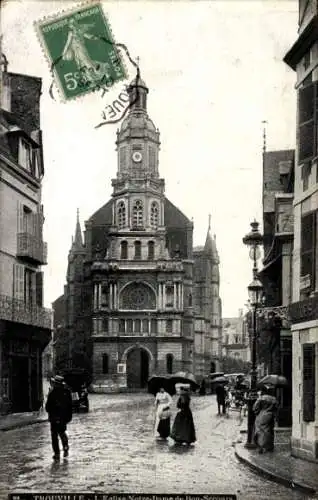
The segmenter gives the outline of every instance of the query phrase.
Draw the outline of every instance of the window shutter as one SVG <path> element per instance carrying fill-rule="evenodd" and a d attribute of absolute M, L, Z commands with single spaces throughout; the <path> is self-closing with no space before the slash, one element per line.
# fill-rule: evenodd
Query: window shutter
<path fill-rule="evenodd" d="M 315 421 L 315 344 L 304 344 L 303 347 L 303 420 L 306 422 Z"/>
<path fill-rule="evenodd" d="M 315 289 L 315 265 L 316 257 L 315 259 L 316 247 L 316 228 L 317 212 L 312 212 L 302 217 L 301 222 L 301 277 L 309 276 L 310 278 L 308 287 L 308 291 Z"/>
<path fill-rule="evenodd" d="M 24 301 L 24 266 L 15 263 L 14 268 L 14 298 Z"/>
<path fill-rule="evenodd" d="M 23 205 L 22 203 L 18 201 L 17 204 L 17 232 L 18 234 L 23 232 L 24 231 L 23 218 Z"/>
<path fill-rule="evenodd" d="M 36 286 L 35 284 L 36 294 L 36 302 L 37 306 L 42 307 L 43 305 L 43 272 L 37 272 L 35 276 L 36 280 Z"/>
<path fill-rule="evenodd" d="M 299 90 L 298 97 L 298 122 L 299 144 L 299 161 L 302 162 L 306 160 L 311 159 L 317 155 L 317 103 L 317 88 L 318 90 L 317 81 L 304 87 L 303 89 Z"/>

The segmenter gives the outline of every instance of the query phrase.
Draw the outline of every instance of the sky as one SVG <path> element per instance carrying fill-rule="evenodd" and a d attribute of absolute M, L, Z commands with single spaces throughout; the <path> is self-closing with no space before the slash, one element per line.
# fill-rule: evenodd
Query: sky
<path fill-rule="evenodd" d="M 212 215 L 211 226 L 216 238 L 220 261 L 220 291 L 223 307 L 223 317 L 234 317 L 247 301 L 247 286 L 252 278 L 252 263 L 241 239 L 250 229 L 249 223 L 255 218 L 262 223 L 262 168 L 263 120 L 267 121 L 267 150 L 295 148 L 296 110 L 295 74 L 282 60 L 297 37 L 297 0 L 155 1 L 131 1 L 102 2 L 116 42 L 126 44 L 133 59 L 139 56 L 141 75 L 149 87 L 148 114 L 160 130 L 161 144 L 159 170 L 166 183 L 166 196 L 194 222 L 194 245 L 204 245 L 208 226 L 208 214 Z M 28 0 L 5 0 L 2 4 L 1 26 L 3 37 L 3 50 L 9 62 L 9 71 L 37 76 L 43 78 L 41 104 L 41 127 L 43 131 L 45 172 L 43 183 L 43 200 L 45 215 L 44 237 L 48 244 L 48 264 L 44 270 L 44 295 L 47 308 L 62 293 L 66 278 L 67 258 L 75 228 L 77 207 L 79 208 L 81 224 L 111 198 L 111 178 L 116 177 L 117 157 L 115 146 L 117 124 L 108 124 L 96 129 L 107 100 L 96 93 L 62 103 L 55 87 L 51 98 L 49 91 L 52 80 L 49 67 L 33 24 L 47 16 L 53 16 L 80 3 L 72 1 Z"/>

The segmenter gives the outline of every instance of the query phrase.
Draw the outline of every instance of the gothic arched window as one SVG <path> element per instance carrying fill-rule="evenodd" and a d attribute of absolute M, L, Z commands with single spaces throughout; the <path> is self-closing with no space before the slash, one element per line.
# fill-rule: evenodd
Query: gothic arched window
<path fill-rule="evenodd" d="M 173 370 L 173 355 L 171 354 L 167 354 L 166 357 L 166 370 L 168 374 L 172 374 Z"/>
<path fill-rule="evenodd" d="M 154 243 L 153 241 L 149 241 L 148 244 L 148 258 L 149 260 L 153 260 L 154 258 Z"/>
<path fill-rule="evenodd" d="M 120 229 L 125 227 L 126 223 L 126 209 L 125 204 L 122 200 L 122 202 L 119 202 L 117 206 L 117 224 Z"/>
<path fill-rule="evenodd" d="M 128 245 L 127 241 L 122 241 L 121 244 L 121 251 L 120 258 L 124 260 L 128 258 Z"/>
<path fill-rule="evenodd" d="M 159 223 L 159 207 L 157 202 L 152 202 L 150 210 L 150 223 L 151 227 L 156 228 L 158 227 Z"/>
<path fill-rule="evenodd" d="M 134 258 L 140 260 L 141 258 L 141 242 L 139 241 L 135 241 L 135 245 L 134 243 L 135 249 L 135 254 Z"/>
<path fill-rule="evenodd" d="M 133 206 L 133 226 L 136 227 L 142 227 L 143 225 L 143 205 L 141 200 L 136 200 Z"/>

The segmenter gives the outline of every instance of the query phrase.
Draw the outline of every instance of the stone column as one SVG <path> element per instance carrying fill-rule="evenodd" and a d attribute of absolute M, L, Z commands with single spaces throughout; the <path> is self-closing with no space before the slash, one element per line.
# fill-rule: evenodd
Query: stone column
<path fill-rule="evenodd" d="M 113 283 L 110 283 L 109 286 L 109 303 L 110 309 L 113 309 Z"/>
<path fill-rule="evenodd" d="M 180 286 L 180 307 L 182 311 L 183 309 L 183 294 L 184 292 L 183 287 L 183 283 L 181 283 Z"/>
<path fill-rule="evenodd" d="M 117 283 L 115 283 L 113 284 L 114 294 L 114 304 L 113 308 L 116 310 L 118 309 L 118 305 L 117 288 Z"/>
<path fill-rule="evenodd" d="M 94 292 L 93 303 L 94 311 L 97 307 L 97 286 L 98 285 L 94 284 Z"/>
<path fill-rule="evenodd" d="M 177 285 L 178 284 L 174 283 L 174 293 L 173 308 L 176 309 L 177 307 Z"/>

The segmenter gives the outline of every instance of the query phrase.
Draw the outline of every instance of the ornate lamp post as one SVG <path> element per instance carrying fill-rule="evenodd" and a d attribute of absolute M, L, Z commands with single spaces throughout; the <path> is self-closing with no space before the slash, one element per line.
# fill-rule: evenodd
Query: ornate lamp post
<path fill-rule="evenodd" d="M 257 398 L 257 377 L 256 354 L 257 330 L 257 308 L 261 305 L 263 289 L 262 283 L 260 281 L 257 276 L 258 272 L 257 262 L 260 257 L 260 251 L 259 247 L 263 241 L 263 237 L 258 229 L 259 224 L 255 220 L 251 224 L 252 231 L 243 238 L 244 244 L 250 247 L 250 256 L 253 261 L 253 280 L 248 287 L 249 300 L 252 310 L 252 322 L 251 355 L 251 383 L 248 401 L 248 406 L 247 439 L 245 447 L 250 448 L 254 447 L 255 445 L 253 441 L 253 431 L 255 419 L 255 415 L 253 411 L 253 406 Z"/>

